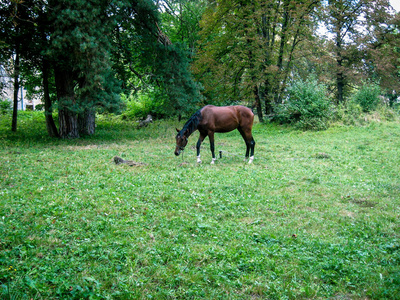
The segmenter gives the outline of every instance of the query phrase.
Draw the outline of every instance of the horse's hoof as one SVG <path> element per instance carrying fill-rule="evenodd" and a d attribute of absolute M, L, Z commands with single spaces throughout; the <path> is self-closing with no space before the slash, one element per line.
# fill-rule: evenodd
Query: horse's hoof
<path fill-rule="evenodd" d="M 214 158 L 213 158 L 210 164 L 215 164 L 216 159 Z"/>
<path fill-rule="evenodd" d="M 249 160 L 248 164 L 252 164 L 253 160 L 254 160 L 254 156 L 251 156 Z"/>

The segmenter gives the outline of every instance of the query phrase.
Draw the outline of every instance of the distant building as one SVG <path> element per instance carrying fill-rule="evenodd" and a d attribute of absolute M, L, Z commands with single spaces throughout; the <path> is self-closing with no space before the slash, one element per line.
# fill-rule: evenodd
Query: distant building
<path fill-rule="evenodd" d="M 1 64 L 0 67 L 0 99 L 4 100 L 8 100 L 12 106 L 14 94 L 13 82 L 13 78 L 6 70 Z M 18 110 L 35 110 L 35 106 L 41 103 L 41 99 L 35 98 L 37 99 L 28 99 L 26 91 L 21 85 L 18 94 Z"/>

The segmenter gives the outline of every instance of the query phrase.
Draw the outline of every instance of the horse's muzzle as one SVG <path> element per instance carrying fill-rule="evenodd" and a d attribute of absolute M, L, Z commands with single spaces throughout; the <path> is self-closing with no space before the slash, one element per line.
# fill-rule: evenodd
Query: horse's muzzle
<path fill-rule="evenodd" d="M 177 146 L 174 153 L 175 153 L 176 156 L 179 156 L 182 150 L 183 152 L 184 148 L 185 147 L 181 147 Z"/>

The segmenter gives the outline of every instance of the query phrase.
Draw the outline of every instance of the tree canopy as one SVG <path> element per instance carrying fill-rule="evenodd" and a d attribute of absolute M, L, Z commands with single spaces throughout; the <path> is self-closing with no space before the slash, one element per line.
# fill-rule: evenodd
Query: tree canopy
<path fill-rule="evenodd" d="M 344 102 L 353 90 L 368 81 L 378 84 L 385 93 L 397 96 L 400 92 L 399 67 L 400 63 L 399 14 L 394 12 L 387 0 L 305 0 L 301 1 L 285 0 L 123 0 L 116 1 L 100 0 L 48 0 L 12 1 L 0 1 L 0 63 L 9 70 L 14 79 L 14 91 L 22 83 L 32 93 L 40 93 L 44 103 L 48 133 L 53 136 L 74 138 L 95 132 L 95 116 L 97 112 L 121 112 L 132 101 L 148 101 L 147 111 L 159 117 L 187 114 L 204 104 L 246 104 L 256 109 L 259 119 L 275 115 L 276 108 L 288 98 L 288 84 L 299 77 L 305 82 L 310 74 L 326 85 L 336 103 Z M 53 120 L 53 112 L 58 112 L 58 123 Z M 15 94 L 14 106 L 18 98 Z"/>
<path fill-rule="evenodd" d="M 1 50 L 2 62 L 14 57 L 22 62 L 14 65 L 14 75 L 22 78 L 34 73 L 42 78 L 43 91 L 49 94 L 50 84 L 54 84 L 57 96 L 56 106 L 52 103 L 46 103 L 46 115 L 50 115 L 55 106 L 58 111 L 58 134 L 62 137 L 76 138 L 83 134 L 93 134 L 95 127 L 95 109 L 118 111 L 123 107 L 120 97 L 121 92 L 131 87 L 132 77 L 140 80 L 147 76 L 147 85 L 151 85 L 155 96 L 161 96 L 161 111 L 171 110 L 170 114 L 185 109 L 187 103 L 194 102 L 200 98 L 199 89 L 189 72 L 189 58 L 184 48 L 172 43 L 162 30 L 160 13 L 155 3 L 149 0 L 130 1 L 126 0 L 111 2 L 107 0 L 86 1 L 82 0 L 62 1 L 58 0 L 40 1 L 24 1 L 14 0 L 10 2 L 2 0 L 0 8 L 2 15 L 1 24 L 3 29 L 0 38 L 3 42 Z M 25 73 L 19 74 L 19 64 L 29 65 Z M 44 95 L 44 101 L 51 102 L 51 95 Z"/>

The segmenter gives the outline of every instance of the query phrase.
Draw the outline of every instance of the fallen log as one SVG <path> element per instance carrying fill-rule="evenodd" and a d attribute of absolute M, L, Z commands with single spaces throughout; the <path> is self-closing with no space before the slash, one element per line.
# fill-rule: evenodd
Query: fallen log
<path fill-rule="evenodd" d="M 131 161 L 133 160 L 125 160 L 120 157 L 116 156 L 115 155 L 114 160 L 115 164 L 119 165 L 120 164 L 126 164 L 130 166 L 145 166 L 147 165 L 146 163 Z"/>

